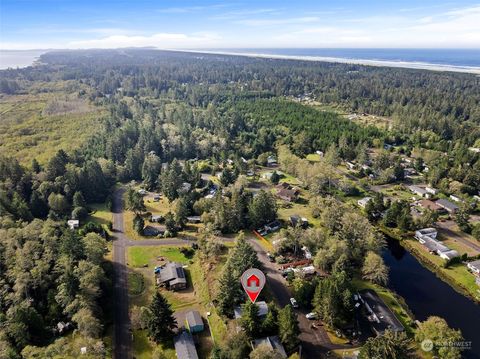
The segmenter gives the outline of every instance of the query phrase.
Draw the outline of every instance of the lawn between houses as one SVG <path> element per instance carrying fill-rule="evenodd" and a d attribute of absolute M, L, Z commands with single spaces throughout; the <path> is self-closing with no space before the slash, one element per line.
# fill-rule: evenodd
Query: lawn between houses
<path fill-rule="evenodd" d="M 181 247 L 154 246 L 156 247 L 129 247 L 128 252 L 128 264 L 130 273 L 128 279 L 130 285 L 137 289 L 142 288 L 143 292 L 136 292 L 130 289 L 130 306 L 145 306 L 149 304 L 153 294 L 156 289 L 153 271 L 154 267 L 159 264 L 159 257 L 184 264 L 188 285 L 188 289 L 176 292 L 159 289 L 171 305 L 174 311 L 182 311 L 190 309 L 198 310 L 205 319 L 206 313 L 210 312 L 207 323 L 210 330 L 206 329 L 203 333 L 198 335 L 200 345 L 198 350 L 200 358 L 207 358 L 213 346 L 213 342 L 210 333 L 218 344 L 225 338 L 227 331 L 226 325 L 211 302 L 216 280 L 220 274 L 222 266 L 226 259 L 226 255 L 222 256 L 217 264 L 213 265 L 202 262 L 198 254 L 188 257 L 180 251 Z M 149 340 L 145 330 L 134 330 L 134 355 L 138 358 L 151 358 L 152 352 L 157 346 Z M 159 346 L 167 358 L 175 358 L 175 352 L 172 346 Z M 178 323 L 180 327 L 184 323 Z"/>

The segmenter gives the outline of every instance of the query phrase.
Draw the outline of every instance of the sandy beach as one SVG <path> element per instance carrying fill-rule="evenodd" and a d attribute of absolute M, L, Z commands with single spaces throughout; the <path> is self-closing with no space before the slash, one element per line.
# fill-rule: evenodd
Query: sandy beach
<path fill-rule="evenodd" d="M 179 51 L 203 54 L 215 54 L 222 55 L 241 56 L 257 58 L 265 58 L 274 59 L 293 60 L 312 61 L 338 63 L 353 64 L 382 67 L 404 68 L 428 70 L 433 71 L 442 71 L 466 73 L 480 75 L 480 67 L 459 66 L 436 64 L 421 62 L 392 61 L 360 59 L 355 59 L 331 57 L 311 56 L 299 56 L 287 55 L 267 54 L 242 52 L 220 51 L 194 50 L 181 50 L 167 49 L 170 51 Z"/>

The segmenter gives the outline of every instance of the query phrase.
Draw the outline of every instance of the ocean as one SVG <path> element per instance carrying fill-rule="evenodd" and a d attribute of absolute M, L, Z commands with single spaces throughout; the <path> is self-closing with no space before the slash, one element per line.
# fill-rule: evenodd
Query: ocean
<path fill-rule="evenodd" d="M 480 49 L 338 49 L 316 48 L 292 49 L 294 48 L 274 49 L 257 48 L 253 49 L 209 49 L 204 52 L 217 53 L 268 58 L 295 59 L 313 61 L 321 61 L 360 64 L 376 66 L 380 66 L 410 68 L 443 71 L 450 71 L 470 73 L 480 75 Z"/>
<path fill-rule="evenodd" d="M 37 60 L 39 56 L 48 50 L 23 50 L 19 51 L 15 50 L 0 50 L 0 69 L 15 68 L 21 68 L 30 66 Z"/>

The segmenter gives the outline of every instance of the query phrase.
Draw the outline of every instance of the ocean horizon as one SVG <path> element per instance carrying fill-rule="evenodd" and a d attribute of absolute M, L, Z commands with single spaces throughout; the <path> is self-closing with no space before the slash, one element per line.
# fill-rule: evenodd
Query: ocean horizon
<path fill-rule="evenodd" d="M 409 68 L 442 71 L 453 71 L 480 74 L 480 49 L 389 49 L 347 48 L 342 49 L 336 48 L 244 48 L 214 49 L 170 50 L 181 51 L 235 55 L 258 57 L 313 61 L 350 63 L 366 65 Z M 38 59 L 41 54 L 55 50 L 0 50 L 0 69 L 15 68 L 21 68 L 30 66 Z"/>

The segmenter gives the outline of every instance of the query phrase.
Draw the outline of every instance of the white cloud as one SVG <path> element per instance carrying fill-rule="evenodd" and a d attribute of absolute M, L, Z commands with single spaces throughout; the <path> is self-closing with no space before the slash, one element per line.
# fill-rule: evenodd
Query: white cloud
<path fill-rule="evenodd" d="M 317 17 L 298 17 L 296 18 L 270 19 L 249 19 L 239 20 L 235 21 L 235 23 L 243 25 L 259 27 L 264 26 L 283 25 L 296 24 L 300 24 L 316 22 L 320 19 Z"/>
<path fill-rule="evenodd" d="M 111 48 L 134 47 L 146 47 L 148 46 L 162 48 L 187 48 L 209 46 L 215 45 L 221 38 L 220 36 L 214 33 L 204 32 L 199 32 L 189 35 L 181 33 L 158 33 L 148 36 L 140 36 L 114 35 L 102 38 L 89 40 L 73 41 L 67 44 L 67 48 Z"/>

